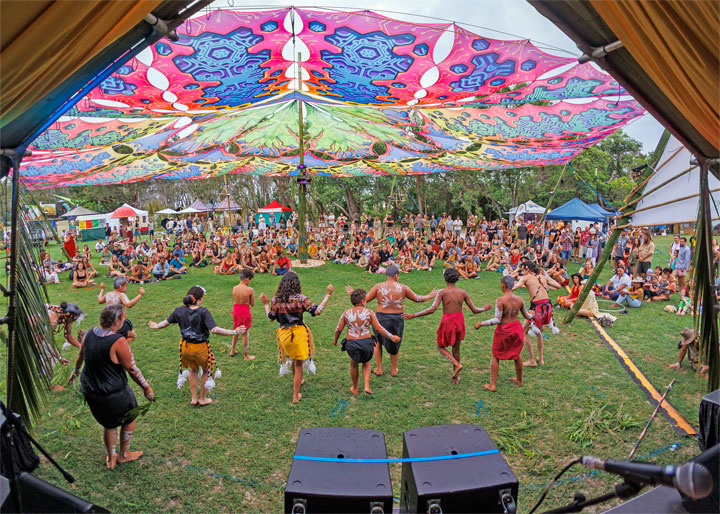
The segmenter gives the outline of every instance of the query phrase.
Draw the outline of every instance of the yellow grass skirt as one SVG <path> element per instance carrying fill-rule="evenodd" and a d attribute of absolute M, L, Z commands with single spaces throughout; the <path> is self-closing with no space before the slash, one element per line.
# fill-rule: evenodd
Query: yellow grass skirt
<path fill-rule="evenodd" d="M 276 330 L 280 363 L 284 363 L 287 358 L 298 360 L 305 360 L 311 357 L 315 351 L 313 334 L 306 325 L 301 324 L 290 327 L 281 327 Z"/>

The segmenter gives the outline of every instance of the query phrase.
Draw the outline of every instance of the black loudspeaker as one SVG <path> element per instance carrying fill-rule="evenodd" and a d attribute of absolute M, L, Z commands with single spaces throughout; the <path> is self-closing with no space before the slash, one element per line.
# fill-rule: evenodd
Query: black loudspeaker
<path fill-rule="evenodd" d="M 460 513 L 492 513 L 515 512 L 518 493 L 518 481 L 500 453 L 495 453 L 481 456 L 422 462 L 403 463 L 400 508 L 401 513 L 439 513 L 443 512 Z M 450 456 L 498 449 L 482 426 L 475 425 L 443 425 L 426 427 L 404 432 L 403 458 Z"/>
<path fill-rule="evenodd" d="M 720 388 L 704 396 L 701 402 L 699 412 L 699 440 L 700 450 L 703 451 L 720 443 Z"/>
<path fill-rule="evenodd" d="M 28 473 L 23 472 L 18 476 L 17 481 L 19 485 L 21 502 L 21 513 L 105 513 L 109 511 L 75 496 L 40 479 Z M 17 512 L 13 495 L 9 494 L 0 508 L 1 513 L 12 513 Z"/>
<path fill-rule="evenodd" d="M 355 463 L 310 461 L 293 459 L 284 494 L 284 512 L 297 514 L 312 513 L 367 513 L 378 514 L 391 512 L 393 497 L 388 463 Z M 387 453 L 384 434 L 374 430 L 343 428 L 313 428 L 300 432 L 294 456 L 349 459 L 387 459 Z"/>
<path fill-rule="evenodd" d="M 713 479 L 713 489 L 711 493 L 708 497 L 697 500 L 692 499 L 683 495 L 683 505 L 688 512 L 695 513 L 706 513 L 704 512 L 716 513 L 720 512 L 720 444 L 715 445 L 689 461 L 701 464 L 706 467 L 711 474 Z"/>

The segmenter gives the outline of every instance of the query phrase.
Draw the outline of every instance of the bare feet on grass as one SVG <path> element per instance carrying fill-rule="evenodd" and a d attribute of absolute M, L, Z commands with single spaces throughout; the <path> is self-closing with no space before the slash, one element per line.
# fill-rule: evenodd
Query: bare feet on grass
<path fill-rule="evenodd" d="M 398 375 L 399 371 L 398 367 L 393 370 L 391 370 L 391 377 L 396 377 Z"/>
<path fill-rule="evenodd" d="M 484 384 L 483 387 L 487 390 L 492 392 L 496 392 L 496 387 L 490 384 Z"/>
<path fill-rule="evenodd" d="M 516 378 L 514 377 L 510 377 L 509 380 L 519 387 L 522 387 L 522 382 Z"/>
<path fill-rule="evenodd" d="M 383 371 L 381 368 L 377 368 L 377 367 L 371 371 L 371 372 L 377 376 L 381 376 L 383 375 Z"/>
<path fill-rule="evenodd" d="M 369 387 L 365 388 L 364 387 L 364 392 L 367 394 L 373 394 L 373 393 L 369 388 Z"/>
<path fill-rule="evenodd" d="M 460 372 L 463 368 L 463 365 L 461 364 L 456 364 L 458 365 L 454 365 L 453 370 L 453 376 L 452 374 L 453 379 L 457 379 Z"/>
<path fill-rule="evenodd" d="M 359 394 L 358 389 L 355 387 L 350 386 L 352 387 L 349 388 L 351 393 L 356 396 Z"/>
<path fill-rule="evenodd" d="M 297 397 L 295 398 L 294 396 L 292 404 L 296 404 L 299 403 L 302 397 L 302 394 L 298 393 Z"/>
<path fill-rule="evenodd" d="M 127 451 L 122 454 L 117 458 L 117 462 L 121 463 L 125 463 L 137 460 L 143 455 L 143 451 L 137 451 L 133 452 Z"/>
<path fill-rule="evenodd" d="M 538 362 L 534 359 L 530 359 L 532 360 L 525 361 L 523 362 L 523 366 L 525 367 L 527 366 L 532 367 L 536 367 L 538 366 Z"/>
<path fill-rule="evenodd" d="M 108 456 L 106 456 L 106 466 L 108 470 L 114 470 L 115 467 L 117 462 L 118 458 L 116 454 L 115 453 L 112 457 Z"/>
<path fill-rule="evenodd" d="M 256 359 L 256 356 L 252 355 L 245 355 L 244 358 L 245 361 L 251 361 Z"/>
<path fill-rule="evenodd" d="M 214 401 L 210 398 L 206 398 L 198 400 L 198 405 L 203 406 L 211 404 Z"/>

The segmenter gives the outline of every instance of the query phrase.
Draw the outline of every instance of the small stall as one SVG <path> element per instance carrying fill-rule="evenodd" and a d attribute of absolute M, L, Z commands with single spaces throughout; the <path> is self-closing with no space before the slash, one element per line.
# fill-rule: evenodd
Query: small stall
<path fill-rule="evenodd" d="M 288 207 L 282 206 L 278 201 L 274 201 L 264 207 L 258 209 L 255 218 L 255 222 L 259 223 L 260 219 L 263 218 L 267 227 L 271 225 L 273 220 L 275 223 L 286 222 L 290 217 L 292 210 Z"/>
<path fill-rule="evenodd" d="M 528 201 L 515 208 L 513 208 L 506 212 L 509 216 L 509 220 L 512 224 L 513 220 L 517 218 L 523 219 L 527 222 L 533 222 L 537 220 L 538 215 L 542 215 L 546 210 L 545 208 L 532 201 Z"/>

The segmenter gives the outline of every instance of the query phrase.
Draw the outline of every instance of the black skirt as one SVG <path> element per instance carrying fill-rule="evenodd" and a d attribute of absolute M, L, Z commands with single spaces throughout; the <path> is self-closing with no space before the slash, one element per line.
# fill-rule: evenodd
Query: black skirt
<path fill-rule="evenodd" d="M 378 312 L 376 315 L 380 325 L 387 330 L 390 334 L 399 336 L 402 340 L 404 328 L 404 321 L 401 313 L 384 313 Z M 389 354 L 393 355 L 398 354 L 401 342 L 395 343 L 390 339 L 386 338 L 380 334 L 374 333 L 377 339 L 383 346 Z"/>
<path fill-rule="evenodd" d="M 89 393 L 82 393 L 85 399 L 93 416 L 97 422 L 107 429 L 111 429 L 132 422 L 135 418 L 123 420 L 124 416 L 131 410 L 138 406 L 135 396 L 129 385 L 122 389 L 108 395 L 96 395 Z"/>
<path fill-rule="evenodd" d="M 350 340 L 344 339 L 342 342 L 342 351 L 346 351 L 351 359 L 357 363 L 363 364 L 370 361 L 373 355 L 376 342 L 374 338 L 364 338 L 357 340 Z"/>

